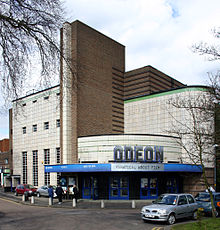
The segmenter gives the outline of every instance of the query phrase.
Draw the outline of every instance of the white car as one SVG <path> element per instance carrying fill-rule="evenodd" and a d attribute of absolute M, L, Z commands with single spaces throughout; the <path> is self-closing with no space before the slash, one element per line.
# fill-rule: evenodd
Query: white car
<path fill-rule="evenodd" d="M 198 205 L 195 200 L 193 196 L 190 194 L 161 194 L 156 201 L 153 201 L 153 204 L 142 207 L 141 214 L 142 219 L 145 221 L 165 221 L 169 224 L 173 224 L 177 221 L 175 220 L 181 218 L 190 217 L 195 220 L 196 218 L 197 220 L 197 213 Z"/>
<path fill-rule="evenodd" d="M 48 186 L 42 186 L 38 188 L 36 192 L 37 196 L 37 197 L 44 196 L 48 197 L 49 196 L 48 191 Z M 54 194 L 53 198 L 54 197 L 57 197 L 56 192 L 55 194 L 56 188 L 56 186 L 53 186 Z"/>

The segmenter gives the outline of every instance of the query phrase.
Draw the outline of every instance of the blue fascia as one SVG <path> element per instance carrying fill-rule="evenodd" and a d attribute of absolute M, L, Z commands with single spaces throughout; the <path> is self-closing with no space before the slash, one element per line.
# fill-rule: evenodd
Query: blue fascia
<path fill-rule="evenodd" d="M 110 163 L 103 164 L 93 163 L 87 164 L 73 164 L 53 165 L 45 165 L 45 171 L 46 173 L 55 172 L 112 172 L 111 167 L 112 164 Z M 185 164 L 180 164 L 164 163 L 164 170 L 161 172 L 194 172 L 201 173 L 202 171 L 202 167 L 197 165 Z M 148 172 L 154 172 L 154 170 L 150 171 L 148 170 L 145 171 Z M 128 170 L 129 173 L 132 170 Z M 138 172 L 136 169 L 135 172 Z M 140 171 L 143 172 L 143 171 L 144 170 Z"/>

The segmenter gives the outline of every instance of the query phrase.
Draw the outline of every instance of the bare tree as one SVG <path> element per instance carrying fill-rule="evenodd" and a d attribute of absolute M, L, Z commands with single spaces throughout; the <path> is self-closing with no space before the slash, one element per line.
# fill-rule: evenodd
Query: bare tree
<path fill-rule="evenodd" d="M 45 86 L 49 84 L 51 80 L 53 81 L 55 75 L 58 75 L 60 50 L 59 45 L 59 29 L 61 28 L 63 21 L 62 11 L 62 6 L 59 0 L 0 0 L 0 50 L 1 54 L 0 61 L 0 67 L 2 86 L 4 93 L 9 100 L 18 98 L 24 89 L 25 82 L 30 76 L 29 74 L 33 67 L 39 62 L 40 73 L 41 77 L 41 84 Z"/>
<path fill-rule="evenodd" d="M 201 91 L 197 93 L 193 92 L 188 92 L 188 94 L 183 97 L 177 96 L 172 98 L 168 101 L 169 113 L 172 117 L 172 122 L 171 127 L 168 132 L 179 137 L 179 139 L 175 139 L 178 143 L 183 149 L 185 153 L 182 160 L 186 163 L 192 163 L 201 167 L 202 169 L 202 177 L 206 188 L 210 194 L 212 206 L 212 213 L 215 217 L 215 207 L 213 201 L 213 196 L 210 190 L 211 183 L 208 179 L 206 169 L 208 167 L 213 167 L 215 156 L 214 146 L 215 140 L 215 130 L 214 126 L 215 114 L 215 104 L 212 98 L 210 93 L 210 89 L 207 87 L 205 91 Z M 175 116 L 171 111 L 175 111 L 179 111 L 180 116 Z"/>

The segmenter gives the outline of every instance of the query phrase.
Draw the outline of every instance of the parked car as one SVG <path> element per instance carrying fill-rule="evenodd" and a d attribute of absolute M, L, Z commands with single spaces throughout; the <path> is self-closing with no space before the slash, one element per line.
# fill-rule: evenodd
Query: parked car
<path fill-rule="evenodd" d="M 48 186 L 42 186 L 38 188 L 36 192 L 37 193 L 37 197 L 44 196 L 48 197 L 49 196 L 48 191 Z M 56 192 L 55 194 L 56 188 L 56 186 L 52 186 L 54 191 L 54 197 L 57 197 Z"/>
<path fill-rule="evenodd" d="M 196 201 L 198 204 L 198 210 L 202 212 L 207 215 L 212 215 L 212 211 L 210 195 L 208 192 L 199 192 L 195 197 Z M 220 216 L 220 192 L 213 192 L 214 206 L 215 204 L 216 211 L 215 213 L 216 217 Z"/>
<path fill-rule="evenodd" d="M 18 194 L 22 194 L 20 195 L 27 194 L 29 196 L 31 196 L 36 195 L 37 187 L 36 189 L 33 185 L 27 184 L 21 184 L 17 186 L 15 190 L 15 195 L 18 196 Z"/>
<path fill-rule="evenodd" d="M 152 202 L 153 204 L 142 207 L 141 214 L 142 219 L 145 221 L 165 221 L 170 225 L 175 223 L 177 219 L 188 217 L 190 217 L 195 220 L 196 218 L 197 220 L 197 213 L 198 205 L 195 200 L 193 196 L 190 194 L 163 194 L 159 196 L 157 200 Z"/>

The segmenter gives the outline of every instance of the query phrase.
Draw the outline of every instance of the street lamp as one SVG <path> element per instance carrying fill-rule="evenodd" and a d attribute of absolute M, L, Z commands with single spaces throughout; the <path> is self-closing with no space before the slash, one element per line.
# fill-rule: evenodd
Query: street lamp
<path fill-rule="evenodd" d="M 217 184 L 216 179 L 216 163 L 217 153 L 216 155 L 217 151 L 216 153 L 216 148 L 220 146 L 217 144 L 215 144 L 213 145 L 214 149 L 214 188 L 216 192 L 216 182 Z"/>

